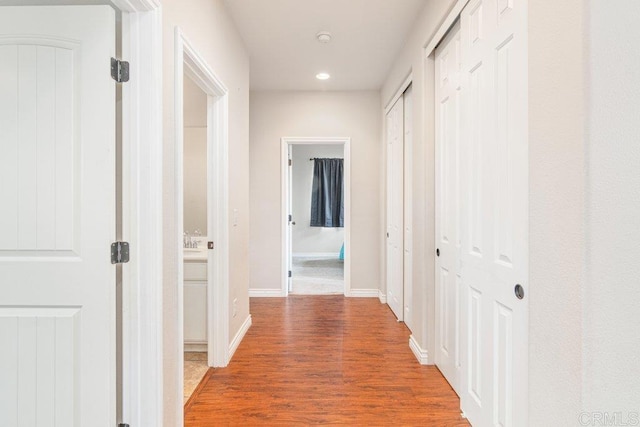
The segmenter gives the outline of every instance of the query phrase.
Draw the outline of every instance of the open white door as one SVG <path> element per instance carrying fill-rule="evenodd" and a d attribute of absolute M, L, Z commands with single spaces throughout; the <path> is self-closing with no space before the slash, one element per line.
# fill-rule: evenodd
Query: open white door
<path fill-rule="evenodd" d="M 403 205 L 404 201 L 403 186 L 404 136 L 404 99 L 402 95 L 388 113 L 386 118 L 387 132 L 387 261 L 387 279 L 386 283 L 387 289 L 387 303 L 400 322 L 403 320 L 403 308 L 404 304 L 403 291 L 404 266 L 403 235 Z"/>
<path fill-rule="evenodd" d="M 458 178 L 459 137 L 460 117 L 460 39 L 459 24 L 456 24 L 437 48 L 435 54 L 436 99 L 435 106 L 436 121 L 435 170 L 435 205 L 436 245 L 435 306 L 436 324 L 435 339 L 436 343 L 435 362 L 454 390 L 459 394 L 460 359 L 459 354 L 460 327 L 459 323 L 460 287 L 461 282 L 459 264 L 459 226 L 460 212 Z"/>
<path fill-rule="evenodd" d="M 0 425 L 66 425 L 70 426 L 115 425 L 116 394 L 115 311 L 115 268 L 110 262 L 110 246 L 115 236 L 115 84 L 110 75 L 110 59 L 115 53 L 115 13 L 109 6 L 80 6 L 34 7 L 21 6 L 0 8 L 0 212 L 0 343 Z"/>
<path fill-rule="evenodd" d="M 461 13 L 461 44 L 463 68 L 463 130 L 461 153 L 461 187 L 463 210 L 461 252 L 463 286 L 462 333 L 462 360 L 463 372 L 460 397 L 463 411 L 474 426 L 526 426 L 528 422 L 528 288 L 528 166 L 527 1 L 472 0 Z"/>

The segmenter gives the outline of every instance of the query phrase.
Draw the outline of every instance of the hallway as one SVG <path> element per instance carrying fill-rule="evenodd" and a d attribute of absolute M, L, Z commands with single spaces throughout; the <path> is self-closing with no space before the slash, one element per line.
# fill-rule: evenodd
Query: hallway
<path fill-rule="evenodd" d="M 185 426 L 234 425 L 278 425 L 311 424 L 376 425 L 429 425 L 446 426 L 469 425 L 460 417 L 459 400 L 435 366 L 420 366 L 408 347 L 409 332 L 404 324 L 398 323 L 387 306 L 372 298 L 345 298 L 341 296 L 291 296 L 287 298 L 251 298 L 252 326 L 226 369 L 210 369 L 185 408 Z"/>

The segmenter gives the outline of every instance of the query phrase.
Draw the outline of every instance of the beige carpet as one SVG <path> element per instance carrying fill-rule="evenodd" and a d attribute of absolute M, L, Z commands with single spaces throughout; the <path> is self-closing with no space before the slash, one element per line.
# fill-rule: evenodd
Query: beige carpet
<path fill-rule="evenodd" d="M 300 257 L 293 257 L 292 288 L 291 294 L 304 295 L 319 295 L 344 294 L 344 262 L 334 257 L 320 257 L 316 258 Z"/>
<path fill-rule="evenodd" d="M 184 352 L 184 359 L 184 403 L 186 403 L 206 373 L 209 368 L 207 364 L 207 352 Z"/>

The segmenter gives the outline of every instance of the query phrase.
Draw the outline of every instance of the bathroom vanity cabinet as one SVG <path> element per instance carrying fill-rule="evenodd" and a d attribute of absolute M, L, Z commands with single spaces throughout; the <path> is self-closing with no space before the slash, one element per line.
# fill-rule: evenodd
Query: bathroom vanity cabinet
<path fill-rule="evenodd" d="M 184 341 L 185 351 L 207 351 L 207 252 L 204 248 L 201 250 L 189 250 L 185 249 L 184 258 Z"/>

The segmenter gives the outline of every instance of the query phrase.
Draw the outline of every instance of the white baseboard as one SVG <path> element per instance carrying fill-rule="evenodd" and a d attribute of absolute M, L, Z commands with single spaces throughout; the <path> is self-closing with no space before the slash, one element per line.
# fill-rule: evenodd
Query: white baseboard
<path fill-rule="evenodd" d="M 429 364 L 428 359 L 428 354 L 427 350 L 421 348 L 418 343 L 415 339 L 413 335 L 411 335 L 409 341 L 409 345 L 414 355 L 421 365 L 425 365 Z"/>
<path fill-rule="evenodd" d="M 353 297 L 360 297 L 367 298 L 371 297 L 373 298 L 378 297 L 378 290 L 376 289 L 351 289 L 348 294 L 344 296 Z"/>
<path fill-rule="evenodd" d="M 185 342 L 184 347 L 184 351 L 187 352 L 207 352 L 208 350 L 208 344 L 206 343 L 189 343 Z"/>
<path fill-rule="evenodd" d="M 339 253 L 294 253 L 293 252 L 292 257 L 297 258 L 314 258 L 321 257 L 323 258 L 328 257 L 332 257 L 339 258 Z"/>
<path fill-rule="evenodd" d="M 284 297 L 282 290 L 283 289 L 249 289 L 249 297 Z"/>
<path fill-rule="evenodd" d="M 381 290 L 378 290 L 378 295 L 377 295 L 379 299 L 381 304 L 386 304 L 387 300 L 386 293 Z"/>
<path fill-rule="evenodd" d="M 251 315 L 249 314 L 231 342 L 229 346 L 229 361 L 230 361 L 238 347 L 252 323 Z"/>

